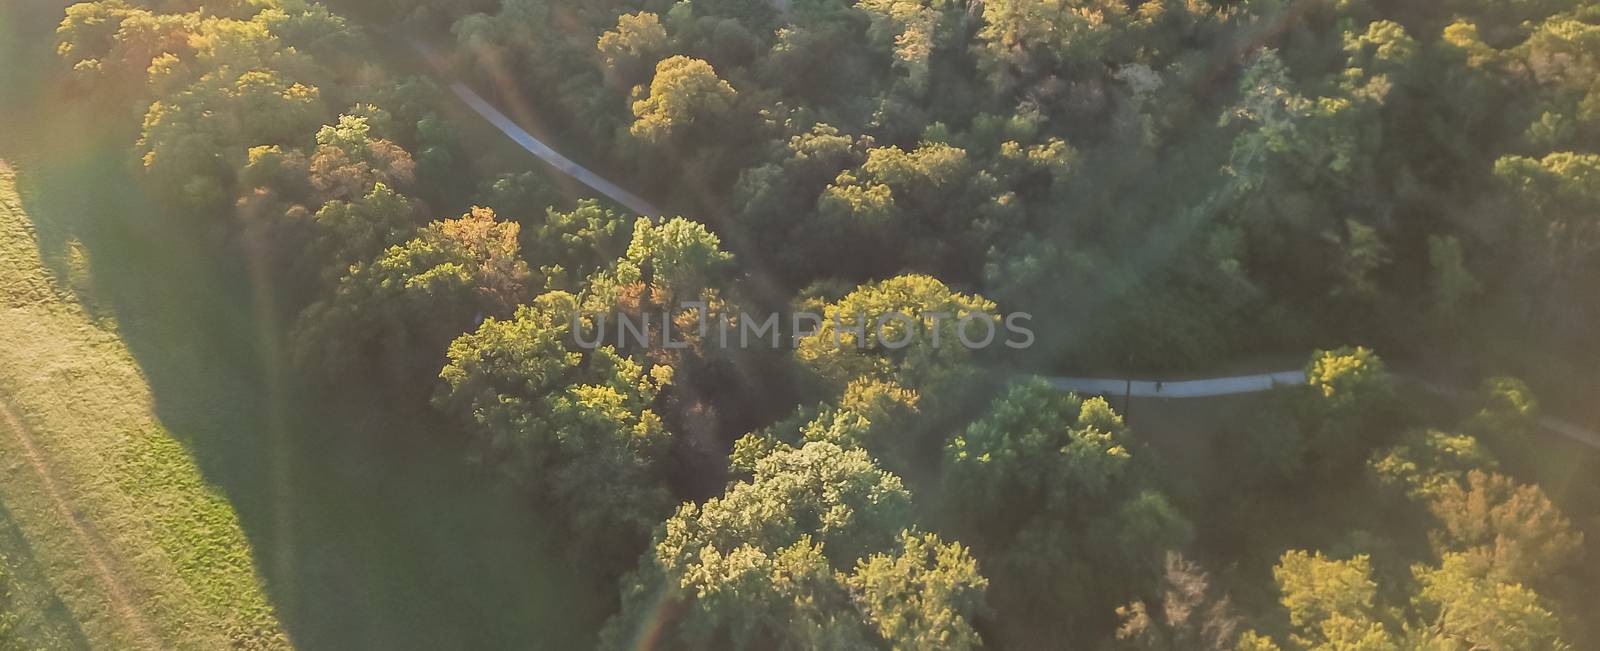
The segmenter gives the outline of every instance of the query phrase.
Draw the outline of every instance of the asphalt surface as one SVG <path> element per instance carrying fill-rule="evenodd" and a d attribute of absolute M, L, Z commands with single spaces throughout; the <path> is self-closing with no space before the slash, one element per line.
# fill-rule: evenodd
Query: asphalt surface
<path fill-rule="evenodd" d="M 658 219 L 662 213 L 650 203 L 564 156 L 525 130 L 466 85 L 460 82 L 451 84 L 450 88 L 463 102 L 523 148 L 573 178 L 639 215 Z"/>

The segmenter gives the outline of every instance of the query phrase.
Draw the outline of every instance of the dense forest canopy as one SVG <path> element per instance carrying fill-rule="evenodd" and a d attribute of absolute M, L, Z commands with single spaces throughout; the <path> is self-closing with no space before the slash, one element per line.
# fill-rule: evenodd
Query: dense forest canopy
<path fill-rule="evenodd" d="M 1568 514 L 1543 486 L 1502 466 L 1489 441 L 1539 439 L 1539 393 L 1558 412 L 1593 424 L 1600 314 L 1600 5 L 1583 0 L 1399 2 L 1392 0 L 636 0 L 97 0 L 68 7 L 56 37 L 72 91 L 139 127 L 127 159 L 176 219 L 210 234 L 221 263 L 265 270 L 301 376 L 377 408 L 399 402 L 437 414 L 441 432 L 569 538 L 574 559 L 615 590 L 617 612 L 595 637 L 602 648 L 1564 649 L 1600 645 L 1585 535 L 1600 509 Z M 1207 455 L 1222 471 L 1208 481 L 1183 477 L 1181 454 L 1144 435 L 1126 400 L 1068 394 L 1038 376 L 1204 371 L 1229 362 L 1311 352 L 1303 385 L 1276 390 Z M 578 160 L 662 205 L 668 218 L 636 216 L 526 158 L 496 156 L 454 107 L 450 83 L 468 83 Z M 838 322 L 883 313 L 1028 313 L 1036 337 L 1025 350 L 952 346 L 966 321 L 906 332 L 905 347 L 838 342 Z M 696 322 L 765 312 L 822 314 L 819 333 L 791 347 L 732 349 L 693 329 Z M 600 314 L 657 318 L 644 327 L 688 333 L 681 346 L 580 346 Z M 1420 409 L 1411 380 L 1443 374 L 1465 387 L 1467 409 Z"/>

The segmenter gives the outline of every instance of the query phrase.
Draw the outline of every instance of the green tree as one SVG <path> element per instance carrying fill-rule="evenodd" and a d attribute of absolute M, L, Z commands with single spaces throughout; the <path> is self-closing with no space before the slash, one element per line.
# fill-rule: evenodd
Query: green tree
<path fill-rule="evenodd" d="M 814 335 L 798 341 L 796 358 L 841 390 L 853 379 L 861 377 L 879 378 L 916 391 L 936 390 L 941 386 L 961 379 L 974 352 L 962 341 L 983 342 L 992 333 L 991 345 L 996 345 L 1008 335 L 1000 327 L 997 306 L 982 297 L 957 293 L 935 278 L 918 275 L 905 275 L 862 286 L 821 310 L 822 322 Z"/>
<path fill-rule="evenodd" d="M 315 219 L 321 233 L 317 244 L 325 271 L 324 276 L 332 282 L 349 272 L 352 265 L 372 259 L 389 247 L 403 244 L 415 231 L 415 210 L 410 200 L 380 182 L 375 184 L 365 196 L 352 202 L 333 200 L 326 203 L 316 212 Z"/>
<path fill-rule="evenodd" d="M 1035 80 L 1057 70 L 1087 67 L 1106 54 L 1105 49 L 1129 10 L 1127 4 L 1097 0 L 997 0 L 983 4 L 983 25 L 977 36 L 982 44 L 980 62 L 993 84 L 1002 89 L 1009 89 L 1020 83 Z"/>
<path fill-rule="evenodd" d="M 1233 178 L 1232 189 L 1245 190 L 1257 189 L 1264 183 L 1272 154 L 1288 149 L 1311 111 L 1311 101 L 1295 91 L 1287 68 L 1278 52 L 1269 48 L 1257 52 L 1242 72 L 1239 83 L 1240 98 L 1222 117 L 1220 123 L 1223 127 L 1238 122 L 1252 126 L 1234 138 L 1227 170 Z"/>
<path fill-rule="evenodd" d="M 560 192 L 545 175 L 531 170 L 518 173 L 503 173 L 481 183 L 475 195 L 475 204 L 490 208 L 499 214 L 525 223 L 538 216 L 541 211 L 562 203 Z M 524 231 L 525 236 L 529 235 L 529 230 Z M 531 258 L 537 264 L 537 258 Z"/>
<path fill-rule="evenodd" d="M 961 651 L 982 648 L 982 642 L 970 619 L 986 611 L 984 595 L 988 582 L 980 573 L 975 559 L 958 543 L 944 544 L 936 534 L 916 535 L 902 531 L 899 548 L 892 553 L 880 553 L 859 561 L 853 573 L 844 579 L 855 604 L 885 647 L 893 649 L 947 649 Z"/>
<path fill-rule="evenodd" d="M 684 370 L 697 365 L 694 358 L 707 351 L 701 345 L 705 336 L 713 336 L 711 315 L 727 315 L 737 312 L 728 308 L 724 295 L 732 270 L 732 256 L 721 249 L 721 240 L 702 225 L 679 217 L 657 224 L 642 216 L 635 221 L 632 237 L 623 256 L 591 277 L 583 302 L 584 312 L 591 316 L 606 315 L 642 324 L 648 353 L 660 363 Z M 632 354 L 640 353 L 638 341 L 630 338 L 615 342 Z M 671 341 L 688 343 L 684 349 L 667 348 L 665 328 L 672 329 Z M 663 325 L 663 314 L 672 319 L 671 326 Z M 613 329 L 621 328 L 613 319 Z"/>
<path fill-rule="evenodd" d="M 114 46 L 114 41 L 122 22 L 132 15 L 149 12 L 129 5 L 119 0 L 109 0 L 100 2 L 85 2 L 73 4 L 66 8 L 64 18 L 56 29 L 58 54 L 76 69 L 102 66 L 100 60 L 106 56 Z"/>
<path fill-rule="evenodd" d="M 302 203 L 310 201 L 311 189 L 309 178 L 309 161 L 303 153 L 296 149 L 273 145 L 251 147 L 247 153 L 247 162 L 240 175 L 240 183 L 245 188 L 267 189 L 287 201 Z"/>
<path fill-rule="evenodd" d="M 392 142 L 375 136 L 366 117 L 342 115 L 336 125 L 325 125 L 316 134 L 317 146 L 310 159 L 310 180 L 319 197 L 325 200 L 353 200 L 368 194 L 377 183 L 404 190 L 414 182 L 415 163 L 407 152 Z"/>
<path fill-rule="evenodd" d="M 1432 270 L 1433 306 L 1441 318 L 1449 320 L 1459 316 L 1469 300 L 1482 290 L 1482 284 L 1472 275 L 1465 262 L 1465 257 L 1459 240 L 1453 236 L 1430 235 L 1427 240 L 1428 259 Z"/>
<path fill-rule="evenodd" d="M 1375 450 L 1385 444 L 1394 433 L 1397 406 L 1393 379 L 1383 361 L 1372 350 L 1362 347 L 1343 347 L 1338 349 L 1315 351 L 1306 368 L 1307 389 L 1300 415 L 1302 429 L 1307 432 L 1304 456 L 1321 475 L 1330 477 L 1354 470 L 1369 459 Z"/>
<path fill-rule="evenodd" d="M 712 141 L 713 131 L 727 127 L 725 122 L 734 110 L 737 94 L 733 87 L 718 77 L 711 65 L 704 61 L 679 55 L 658 62 L 647 96 L 633 103 L 633 112 L 636 120 L 630 128 L 632 135 L 648 143 L 663 145 L 704 144 Z"/>
<path fill-rule="evenodd" d="M 1534 434 L 1539 425 L 1541 413 L 1539 402 L 1529 386 L 1517 377 L 1497 376 L 1485 379 L 1478 393 L 1479 409 L 1464 427 L 1481 435 L 1497 434 L 1522 437 Z"/>
<path fill-rule="evenodd" d="M 947 37 L 940 32 L 947 29 L 945 12 L 957 7 L 958 3 L 941 0 L 866 0 L 856 5 L 872 19 L 869 34 L 880 46 L 893 51 L 895 68 L 904 78 L 906 86 L 914 97 L 920 97 L 927 91 L 930 75 L 930 60 L 934 51 Z"/>
<path fill-rule="evenodd" d="M 253 147 L 248 150 L 246 163 L 239 176 L 239 196 L 234 203 L 232 239 L 244 247 L 263 268 L 276 270 L 279 295 L 297 298 L 313 294 L 319 281 L 326 282 L 338 278 L 318 278 L 325 261 L 306 254 L 318 247 L 319 236 L 312 210 L 306 207 L 312 202 L 308 175 L 309 163 L 300 151 L 271 145 Z"/>
<path fill-rule="evenodd" d="M 872 139 L 852 137 L 829 124 L 813 124 L 808 131 L 792 136 L 778 148 L 771 162 L 745 170 L 740 176 L 732 195 L 739 224 L 755 242 L 764 255 L 773 260 L 772 271 L 793 282 L 800 283 L 821 276 L 837 274 L 839 238 L 844 234 L 829 230 L 816 219 L 801 219 L 795 212 L 816 204 L 818 196 L 844 171 L 861 165 L 872 143 Z"/>
<path fill-rule="evenodd" d="M 827 230 L 831 250 L 842 260 L 846 277 L 873 276 L 898 271 L 907 267 L 948 273 L 964 279 L 977 276 L 977 263 L 993 241 L 987 236 L 1007 225 L 984 219 L 974 219 L 974 215 L 992 216 L 1006 213 L 991 210 L 993 203 L 1006 201 L 996 179 L 974 161 L 965 150 L 943 143 L 926 143 L 909 152 L 896 147 L 872 148 L 859 169 L 842 172 L 818 199 L 819 222 L 815 227 Z"/>
<path fill-rule="evenodd" d="M 801 408 L 792 416 L 762 430 L 745 435 L 735 442 L 730 465 L 738 472 L 751 473 L 759 459 L 782 445 L 800 446 L 807 442 L 827 442 L 845 449 L 865 449 L 889 469 L 910 468 L 914 465 L 913 451 L 917 448 L 913 435 L 920 434 L 921 396 L 916 392 L 886 381 L 863 378 L 850 382 L 836 406 L 825 403 L 814 408 Z"/>
<path fill-rule="evenodd" d="M 1411 596 L 1411 618 L 1395 622 L 1405 611 L 1384 609 L 1377 601 L 1378 586 L 1372 579 L 1371 560 L 1363 555 L 1341 562 L 1316 553 L 1294 550 L 1285 553 L 1273 572 L 1292 626 L 1288 647 L 1311 651 L 1427 649 L 1551 650 L 1569 648 L 1560 637 L 1561 622 L 1543 605 L 1541 597 L 1525 587 L 1485 577 L 1471 560 L 1459 554 L 1445 554 L 1439 567 L 1415 566 L 1411 569 L 1420 589 Z M 1240 650 L 1265 651 L 1281 648 L 1270 639 L 1250 630 L 1240 639 Z"/>
<path fill-rule="evenodd" d="M 737 0 L 696 0 L 695 2 L 674 4 L 664 15 L 667 31 L 671 33 L 677 50 L 696 58 L 703 59 L 727 70 L 747 67 L 765 46 L 768 38 L 780 26 L 775 19 L 776 8 L 771 5 L 741 2 Z"/>
<path fill-rule="evenodd" d="M 1314 353 L 1305 371 L 1307 381 L 1325 418 L 1338 422 L 1363 422 L 1375 412 L 1387 408 L 1394 395 L 1394 382 L 1383 361 L 1370 349 L 1363 347 L 1344 347 L 1331 350 L 1320 350 Z"/>
<path fill-rule="evenodd" d="M 635 221 L 631 239 L 622 257 L 592 280 L 592 293 L 608 303 L 615 304 L 615 294 L 623 287 L 635 284 L 647 285 L 646 293 L 657 304 L 670 305 L 702 298 L 706 291 L 716 289 L 726 281 L 731 270 L 732 256 L 721 249 L 721 240 L 702 224 L 680 217 L 657 223 L 642 217 Z"/>
<path fill-rule="evenodd" d="M 1336 649 L 1359 649 L 1365 651 L 1400 650 L 1400 643 L 1386 626 L 1375 599 L 1378 587 L 1371 577 L 1370 558 L 1362 554 L 1344 562 L 1327 558 L 1319 552 L 1310 555 L 1306 551 L 1293 550 L 1285 553 L 1272 571 L 1281 594 L 1281 603 L 1287 609 L 1293 630 L 1291 640 L 1300 648 L 1332 651 Z"/>
<path fill-rule="evenodd" d="M 1498 462 L 1473 436 L 1455 435 L 1433 429 L 1410 431 L 1393 447 L 1375 454 L 1370 464 L 1381 482 L 1398 487 L 1414 498 L 1430 499 L 1449 489 L 1454 490 L 1465 481 L 1469 472 L 1496 469 Z"/>
<path fill-rule="evenodd" d="M 293 145 L 322 120 L 323 109 L 318 89 L 288 80 L 272 71 L 256 70 L 237 74 L 225 68 L 206 74 L 182 92 L 154 103 L 145 115 L 143 134 L 136 148 L 145 170 L 157 188 L 195 208 L 216 208 L 232 198 L 232 174 L 247 163 L 248 147 L 273 144 Z"/>
<path fill-rule="evenodd" d="M 597 43 L 607 73 L 617 84 L 626 89 L 643 82 L 654 62 L 660 61 L 669 50 L 670 44 L 667 33 L 656 14 L 647 12 L 632 13 L 618 16 L 615 29 L 602 34 Z"/>
<path fill-rule="evenodd" d="M 340 280 L 332 295 L 309 306 L 301 315 L 291 336 L 298 366 L 332 378 L 365 377 L 402 389 L 422 388 L 440 366 L 447 344 L 484 316 L 507 315 L 526 298 L 528 270 L 518 255 L 518 224 L 497 221 L 491 210 L 476 209 L 460 218 L 430 223 L 404 244 L 389 247 L 371 261 L 354 264 Z"/>
<path fill-rule="evenodd" d="M 320 3 L 310 2 L 299 4 L 292 2 L 282 2 L 267 6 L 253 19 L 262 24 L 287 47 L 314 59 L 322 66 L 340 72 L 352 72 L 375 56 L 370 44 L 361 31 L 355 28 L 342 16 Z M 210 10 L 210 3 L 206 2 L 206 9 Z"/>
<path fill-rule="evenodd" d="M 1539 22 L 1529 35 L 1510 52 L 1510 58 L 1520 61 L 1536 83 L 1539 106 L 1527 115 L 1539 120 L 1528 129 L 1530 143 L 1552 149 L 1562 141 L 1582 143 L 1589 146 L 1600 140 L 1600 93 L 1591 82 L 1600 72 L 1600 46 L 1596 42 L 1600 32 L 1600 22 L 1591 11 L 1579 10 L 1556 15 Z M 1561 124 L 1560 131 L 1539 138 L 1540 124 Z"/>
<path fill-rule="evenodd" d="M 1190 525 L 1161 493 L 1152 488 L 1134 461 L 1124 423 L 1102 398 L 1084 399 L 1059 391 L 1040 379 L 1014 383 L 983 415 L 945 445 L 943 472 L 945 506 L 994 581 L 993 599 L 1001 622 L 1000 641 L 1010 646 L 1029 646 L 1062 639 L 1088 639 L 1112 632 L 1116 625 L 1114 609 L 1132 597 L 1154 589 L 1162 572 L 1166 551 L 1184 545 L 1192 535 Z"/>
<path fill-rule="evenodd" d="M 1387 194 L 1369 191 L 1379 184 L 1384 121 L 1382 110 L 1395 83 L 1388 71 L 1401 70 L 1413 45 L 1403 45 L 1404 32 L 1378 28 L 1364 36 L 1350 35 L 1346 42 L 1348 58 L 1343 73 L 1301 84 L 1294 80 L 1278 51 L 1265 48 L 1256 53 L 1239 78 L 1240 97 L 1222 116 L 1220 127 L 1238 127 L 1225 169 L 1228 179 L 1213 191 L 1211 199 L 1241 232 L 1245 268 L 1284 301 L 1307 300 L 1308 306 L 1323 312 L 1318 318 L 1346 320 L 1352 326 L 1370 322 L 1391 248 L 1386 216 L 1395 210 Z"/>
<path fill-rule="evenodd" d="M 544 220 L 524 230 L 524 246 L 528 258 L 538 265 L 538 272 L 549 289 L 574 290 L 583 280 L 625 254 L 629 243 L 629 219 L 620 212 L 604 207 L 595 199 L 582 199 L 571 211 L 560 211 L 552 207 L 547 210 Z"/>
<path fill-rule="evenodd" d="M 580 348 L 571 330 L 577 314 L 577 298 L 555 291 L 519 308 L 512 319 L 488 318 L 475 330 L 451 342 L 434 404 L 469 423 L 472 459 L 495 470 L 542 502 L 553 503 L 558 513 L 568 521 L 579 544 L 598 566 L 609 570 L 633 558 L 651 528 L 671 511 L 671 495 L 666 486 L 664 460 L 670 448 L 670 434 L 650 407 L 664 380 L 608 347 Z"/>
<path fill-rule="evenodd" d="M 1520 585 L 1487 579 L 1473 570 L 1474 562 L 1461 555 L 1447 554 L 1438 568 L 1417 567 L 1412 570 L 1422 587 L 1413 601 L 1420 611 L 1423 643 L 1416 648 L 1482 649 L 1539 651 L 1571 648 L 1561 640 L 1561 622 L 1544 605 L 1538 594 Z"/>
<path fill-rule="evenodd" d="M 1504 156 L 1494 163 L 1494 174 L 1511 194 L 1513 211 L 1509 235 L 1521 244 L 1518 285 L 1525 293 L 1524 313 L 1542 324 L 1541 332 L 1553 333 L 1566 340 L 1590 341 L 1584 319 L 1598 309 L 1585 283 L 1600 262 L 1600 211 L 1600 155 L 1557 152 L 1538 160 L 1517 156 Z"/>
<path fill-rule="evenodd" d="M 820 10 L 824 15 L 815 20 L 797 20 L 776 30 L 774 42 L 769 51 L 755 63 L 755 71 L 760 85 L 782 93 L 796 104 L 818 109 L 844 109 L 854 118 L 865 119 L 861 114 L 867 107 L 860 103 L 863 96 L 869 96 L 884 83 L 878 53 L 866 46 L 865 27 L 853 7 L 840 8 L 834 0 L 815 2 L 800 0 L 791 4 L 794 14 L 803 12 L 802 4 L 823 5 Z"/>
<path fill-rule="evenodd" d="M 74 77 L 111 97 L 146 90 L 152 72 L 194 55 L 189 41 L 199 29 L 200 17 L 194 14 L 158 14 L 118 0 L 74 4 L 67 8 L 65 17 L 57 29 L 58 53 L 72 66 Z"/>
<path fill-rule="evenodd" d="M 978 642 L 970 619 L 983 610 L 984 581 L 971 557 L 961 546 L 911 531 L 912 500 L 898 477 L 880 470 L 863 450 L 846 450 L 827 442 L 810 442 L 799 449 L 781 445 L 756 463 L 752 479 L 731 484 L 725 494 L 700 504 L 686 503 L 657 531 L 651 549 L 624 583 L 623 609 L 602 631 L 602 649 L 632 648 L 643 639 L 662 649 L 924 648 L 924 643 L 970 649 Z"/>
<path fill-rule="evenodd" d="M 1388 248 L 1375 228 L 1352 219 L 1346 219 L 1345 224 L 1345 235 L 1337 237 L 1341 256 L 1339 271 L 1343 280 L 1331 290 L 1334 297 L 1348 301 L 1358 306 L 1373 301 L 1381 293 L 1374 275 L 1391 261 Z"/>

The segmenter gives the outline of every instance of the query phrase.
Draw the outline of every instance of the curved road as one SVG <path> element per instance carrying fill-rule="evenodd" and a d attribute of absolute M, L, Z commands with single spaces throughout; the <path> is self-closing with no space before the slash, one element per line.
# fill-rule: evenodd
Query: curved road
<path fill-rule="evenodd" d="M 396 25 L 373 27 L 374 31 L 389 38 L 406 43 L 419 56 L 425 69 L 431 69 L 436 79 L 449 84 L 449 88 L 464 104 L 521 147 L 565 174 L 638 215 L 657 219 L 661 218 L 661 211 L 647 201 L 563 155 L 526 130 L 463 82 L 451 80 L 449 68 L 443 62 L 448 58 L 441 55 L 425 41 L 407 33 Z"/>
<path fill-rule="evenodd" d="M 465 104 L 526 150 L 568 175 L 641 216 L 659 218 L 661 212 L 648 202 L 564 156 L 528 132 L 462 82 L 451 83 L 450 88 Z"/>
<path fill-rule="evenodd" d="M 1045 379 L 1060 390 L 1099 395 L 1174 398 L 1204 398 L 1265 392 L 1279 387 L 1305 384 L 1304 373 L 1301 369 L 1258 374 L 1179 381 L 1140 380 L 1107 378 L 1051 377 Z M 528 132 L 462 82 L 455 82 L 449 87 L 464 103 L 523 148 L 571 177 L 642 216 L 660 218 L 661 212 L 648 202 L 564 156 Z M 1600 434 L 1566 421 L 1547 416 L 1540 419 L 1539 424 L 1546 430 L 1600 450 Z M 1401 378 L 1415 383 L 1428 392 L 1450 398 L 1462 398 L 1467 392 L 1414 378 Z"/>

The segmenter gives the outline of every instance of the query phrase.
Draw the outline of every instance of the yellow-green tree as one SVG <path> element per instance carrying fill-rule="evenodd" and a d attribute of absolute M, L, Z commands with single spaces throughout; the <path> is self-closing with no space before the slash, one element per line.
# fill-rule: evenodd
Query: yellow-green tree
<path fill-rule="evenodd" d="M 630 128 L 631 135 L 648 143 L 661 145 L 708 144 L 715 129 L 726 126 L 723 122 L 734 110 L 737 93 L 731 85 L 719 78 L 711 65 L 705 61 L 678 55 L 662 60 L 657 65 L 646 96 L 633 103 L 632 109 L 636 119 Z"/>
<path fill-rule="evenodd" d="M 518 309 L 512 319 L 491 318 L 450 344 L 434 404 L 466 422 L 472 459 L 495 471 L 540 502 L 553 504 L 594 566 L 610 571 L 635 557 L 649 531 L 671 510 L 671 494 L 664 479 L 671 436 L 651 406 L 664 380 L 609 347 L 581 348 L 571 330 L 577 316 L 577 298 L 567 293 L 553 291 Z"/>
<path fill-rule="evenodd" d="M 781 446 L 759 460 L 750 479 L 730 485 L 726 494 L 701 504 L 685 503 L 657 532 L 639 567 L 623 581 L 623 608 L 602 633 L 601 649 L 636 649 L 645 639 L 656 649 L 842 649 L 977 648 L 981 642 L 971 620 L 983 612 L 986 582 L 966 548 L 914 530 L 911 499 L 899 478 L 878 468 L 865 452 L 818 441 L 797 448 Z"/>
<path fill-rule="evenodd" d="M 1000 642 L 1011 647 L 1029 647 L 1061 639 L 1090 639 L 1110 634 L 1115 627 L 1115 608 L 1154 588 L 1163 570 L 1166 551 L 1184 546 L 1192 535 L 1191 525 L 1153 485 L 1146 470 L 1135 464 L 1129 433 L 1123 421 L 1101 397 L 1086 399 L 1062 392 L 1040 379 L 1016 382 L 991 403 L 986 413 L 948 441 L 944 449 L 943 484 L 944 505 L 962 538 L 971 543 L 993 581 Z"/>

